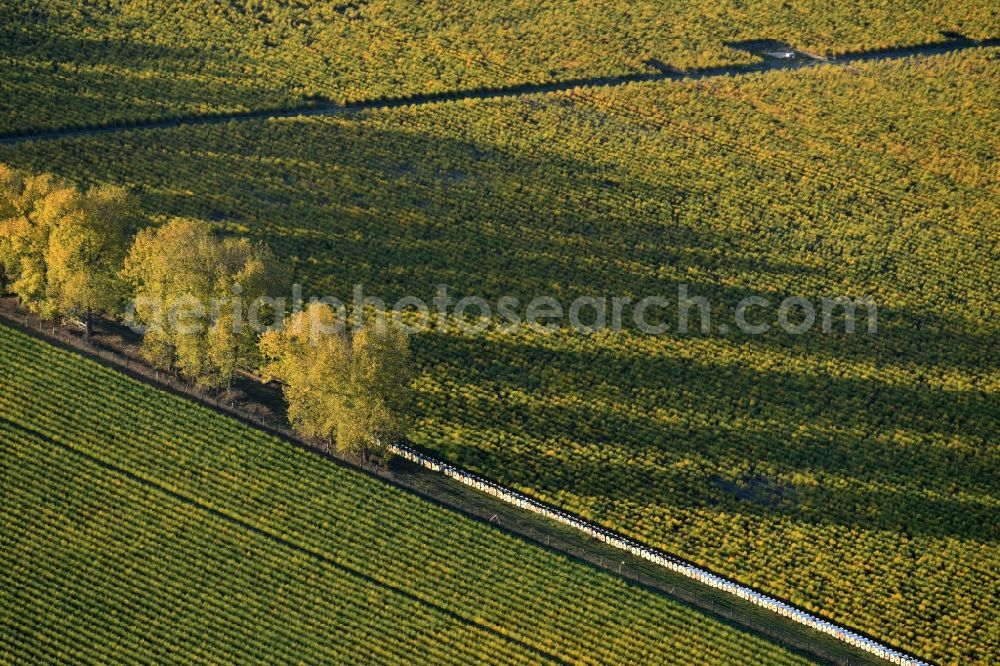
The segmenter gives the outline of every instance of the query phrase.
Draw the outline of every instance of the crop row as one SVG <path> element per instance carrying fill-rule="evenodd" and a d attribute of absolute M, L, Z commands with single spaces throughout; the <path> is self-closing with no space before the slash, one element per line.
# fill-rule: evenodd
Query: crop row
<path fill-rule="evenodd" d="M 552 653 L 577 663 L 605 663 L 629 659 L 733 661 L 752 658 L 762 650 L 773 651 L 764 641 L 713 622 L 665 599 L 628 588 L 625 584 L 425 503 L 412 496 L 333 465 L 172 396 L 148 388 L 90 362 L 3 329 L 0 333 L 3 433 L 5 466 L 19 471 L 32 468 L 15 442 L 38 445 L 39 439 L 26 433 L 43 433 L 50 441 L 33 453 L 47 471 L 47 488 L 33 481 L 10 482 L 12 500 L 22 493 L 36 498 L 8 503 L 9 507 L 37 504 L 42 507 L 9 517 L 3 532 L 29 535 L 51 530 L 57 537 L 37 537 L 37 546 L 52 541 L 71 544 L 85 563 L 88 555 L 110 558 L 115 567 L 137 567 L 128 575 L 108 573 L 108 584 L 135 576 L 147 586 L 142 599 L 169 606 L 172 595 L 196 595 L 191 612 L 201 613 L 229 600 L 245 600 L 248 616 L 263 611 L 253 597 L 276 588 L 259 582 L 271 577 L 283 592 L 265 604 L 296 599 L 294 610 L 278 607 L 276 617 L 313 610 L 319 623 L 341 603 L 354 609 L 348 621 L 373 621 L 368 639 L 391 651 L 393 639 L 416 647 L 406 632 L 447 637 L 447 647 L 460 661 L 463 641 L 472 646 L 495 635 L 496 647 L 478 646 L 501 661 Z M 189 588 L 198 575 L 183 566 L 209 572 L 220 570 L 201 559 L 220 558 L 239 576 Z M 406 614 L 413 619 L 397 631 L 395 621 L 381 613 Z M 301 575 L 312 589 L 296 593 L 291 585 Z M 111 469 L 104 470 L 75 452 L 96 458 Z M 768 660 L 787 660 L 789 655 L 775 650 Z M 332 583 L 310 582 L 310 576 L 330 577 Z M 74 520 L 84 521 L 73 531 L 61 533 Z M 438 608 L 466 619 L 452 632 L 456 619 Z M 286 572 L 282 563 L 289 559 L 296 565 Z M 126 470 L 137 478 L 124 478 L 116 469 Z M 189 548 L 200 554 L 184 560 Z"/>
<path fill-rule="evenodd" d="M 804 70 L 730 80 L 635 85 L 610 91 L 426 106 L 339 118 L 235 123 L 0 148 L 4 161 L 38 170 L 58 167 L 66 177 L 133 184 L 155 214 L 216 220 L 221 228 L 266 240 L 311 292 L 349 299 L 353 282 L 390 303 L 407 294 L 431 300 L 437 284 L 448 284 L 454 296 L 581 296 L 675 296 L 680 285 L 715 304 L 713 330 L 745 296 L 870 296 L 878 305 L 878 335 L 770 334 L 751 339 L 734 334 L 646 336 L 632 330 L 583 336 L 568 330 L 471 333 L 440 327 L 413 339 L 419 419 L 413 439 L 446 461 L 483 475 L 938 662 L 985 662 L 1000 633 L 1000 617 L 989 603 L 998 556 L 997 437 L 996 291 L 992 259 L 1000 208 L 991 179 L 995 48 L 911 61 Z"/>
<path fill-rule="evenodd" d="M 363 562 L 370 562 L 378 566 L 398 570 L 400 565 L 392 563 L 392 554 L 387 552 L 386 539 L 376 532 L 388 516 L 403 521 L 409 517 L 404 514 L 392 515 L 391 511 L 374 510 L 367 498 L 341 497 L 336 503 L 349 511 L 355 511 L 370 516 L 370 522 L 362 521 L 361 525 L 336 526 L 338 537 L 352 543 L 366 543 L 365 552 L 337 553 L 347 557 L 348 566 L 361 566 Z M 491 580 L 485 582 L 493 587 L 516 582 L 516 589 L 536 589 L 531 579 L 523 579 L 518 575 L 526 568 L 522 564 L 516 574 L 499 570 L 491 570 Z M 448 602 L 454 603 L 476 593 L 475 585 L 460 578 L 448 581 L 443 592 L 449 594 Z M 260 496 L 243 499 L 243 505 L 256 513 L 275 512 L 275 507 L 283 507 L 279 498 L 268 495 Z M 405 534 L 396 536 L 406 541 L 396 547 L 411 553 L 426 553 L 431 558 L 430 546 L 438 539 L 433 535 L 417 543 L 406 540 L 411 535 Z M 555 622 L 559 620 L 562 610 L 550 611 L 545 603 L 534 606 L 531 618 L 532 623 L 540 617 Z M 304 531 L 309 525 L 310 517 L 306 517 L 301 525 L 294 514 L 286 515 L 280 512 L 281 526 L 286 529 L 301 527 Z M 142 437 L 144 441 L 150 441 L 153 436 L 151 429 L 132 434 L 128 432 L 111 432 L 118 441 L 134 441 L 136 437 Z M 538 590 L 546 599 L 561 596 L 557 590 Z M 423 561 L 422 555 L 410 555 L 415 567 Z M 598 606 L 593 610 L 613 613 L 622 610 L 613 608 L 607 609 Z M 489 543 L 474 543 L 476 553 L 487 547 Z M 210 450 L 214 441 L 194 442 Z M 121 405 L 114 408 L 131 411 L 132 405 Z M 67 390 L 83 390 L 83 388 L 69 384 Z M 63 401 L 71 400 L 71 394 L 59 395 Z M 212 469 L 206 461 L 202 460 L 196 464 Z M 288 538 L 300 538 L 295 532 L 288 534 Z M 171 482 L 171 489 L 184 490 Z M 58 424 L 47 425 L 47 429 L 54 429 Z M 574 598 L 570 601 L 583 602 L 582 598 Z M 474 562 L 468 561 L 465 566 L 472 566 Z M 497 608 L 499 618 L 502 610 Z M 185 460 L 185 464 L 195 464 Z M 576 635 L 575 640 L 583 639 Z"/>
<path fill-rule="evenodd" d="M 0 519 L 5 537 L 22 546 L 7 555 L 5 572 L 19 608 L 12 622 L 28 620 L 34 613 L 49 620 L 12 626 L 21 633 L 18 647 L 54 651 L 37 658 L 57 656 L 98 660 L 118 649 L 127 661 L 194 658 L 211 663 L 230 663 L 235 654 L 260 664 L 296 654 L 310 660 L 348 662 L 360 652 L 368 652 L 380 660 L 402 663 L 417 649 L 439 663 L 467 663 L 479 656 L 493 663 L 531 663 L 530 657 L 512 650 L 504 640 L 378 586 L 357 579 L 208 516 L 203 510 L 166 504 L 163 497 L 119 480 L 41 441 L 18 441 L 18 432 L 2 429 L 8 456 L 18 456 L 17 487 L 8 495 L 8 510 Z M 89 625 L 79 621 L 97 605 L 106 615 L 106 623 Z M 37 521 L 31 514 L 60 516 L 49 523 Z M 87 571 L 86 581 L 76 582 L 66 574 Z"/>

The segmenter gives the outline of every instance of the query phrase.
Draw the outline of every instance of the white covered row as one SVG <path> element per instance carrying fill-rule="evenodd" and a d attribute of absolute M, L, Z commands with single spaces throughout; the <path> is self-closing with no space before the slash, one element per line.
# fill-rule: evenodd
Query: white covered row
<path fill-rule="evenodd" d="M 806 626 L 813 628 L 896 664 L 911 666 L 927 666 L 924 662 L 883 645 L 878 642 L 751 589 L 733 582 L 662 552 L 645 546 L 599 526 L 592 524 L 552 507 L 547 506 L 527 496 L 425 455 L 407 446 L 393 444 L 392 449 L 395 454 L 430 470 L 442 473 L 462 483 L 516 506 L 547 517 L 574 528 L 608 544 L 714 588 L 722 590 Z"/>

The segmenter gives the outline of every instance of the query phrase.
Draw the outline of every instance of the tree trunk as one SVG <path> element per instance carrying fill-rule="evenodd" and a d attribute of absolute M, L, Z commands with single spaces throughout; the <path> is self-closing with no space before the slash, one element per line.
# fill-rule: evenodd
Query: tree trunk
<path fill-rule="evenodd" d="M 8 277 L 4 268 L 3 265 L 0 265 L 0 296 L 6 296 L 8 292 Z"/>
<path fill-rule="evenodd" d="M 231 392 L 232 390 L 233 379 L 235 375 L 237 370 L 238 356 L 238 352 L 234 348 L 232 359 L 233 363 L 232 368 L 229 372 L 227 388 L 227 392 Z"/>
<path fill-rule="evenodd" d="M 93 314 L 92 309 L 88 307 L 86 312 L 85 323 L 85 337 L 89 339 L 93 333 Z"/>

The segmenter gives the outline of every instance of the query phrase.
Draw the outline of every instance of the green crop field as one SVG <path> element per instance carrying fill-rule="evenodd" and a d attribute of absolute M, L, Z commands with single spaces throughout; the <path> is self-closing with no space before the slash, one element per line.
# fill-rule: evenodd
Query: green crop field
<path fill-rule="evenodd" d="M 750 61 L 749 54 L 725 46 L 725 42 L 763 38 L 781 39 L 814 53 L 837 53 L 940 41 L 940 31 L 957 31 L 975 39 L 1000 36 L 1000 14 L 991 2 L 940 0 L 916 3 L 905 0 L 852 0 L 844 2 L 756 0 L 728 0 L 706 8 L 702 2 L 592 0 L 583 5 L 565 0 L 542 2 L 417 2 L 413 0 L 346 0 L 341 3 L 301 3 L 288 0 L 215 2 L 208 0 L 173 2 L 43 0 L 29 3 L 0 2 L 0 133 L 295 105 L 318 96 L 338 101 L 650 71 L 649 59 L 684 69 Z"/>
<path fill-rule="evenodd" d="M 0 640 L 0 659 L 5 663 L 143 661 L 215 663 L 337 662 L 428 663 L 715 663 L 804 663 L 803 659 L 671 601 L 433 505 L 74 355 L 0 326 Z"/>
<path fill-rule="evenodd" d="M 679 83 L 642 83 L 609 89 L 432 105 L 338 117 L 240 122 L 0 146 L 0 161 L 83 180 L 125 183 L 137 188 L 156 217 L 197 217 L 270 243 L 310 292 L 349 298 L 353 283 L 389 302 L 410 294 L 429 300 L 442 282 L 456 295 L 555 297 L 674 295 L 680 285 L 720 306 L 710 334 L 597 333 L 436 329 L 414 338 L 420 416 L 413 440 L 454 462 L 942 663 L 985 663 L 1000 638 L 996 571 L 1000 563 L 1000 476 L 997 247 L 1000 194 L 996 183 L 998 50 L 978 49 L 944 56 Z M 878 333 L 743 336 L 715 331 L 730 305 L 746 296 L 870 296 L 878 305 Z"/>

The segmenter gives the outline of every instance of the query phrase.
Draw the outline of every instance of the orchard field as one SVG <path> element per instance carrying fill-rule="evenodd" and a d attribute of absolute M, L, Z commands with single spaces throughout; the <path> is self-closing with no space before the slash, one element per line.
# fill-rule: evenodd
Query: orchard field
<path fill-rule="evenodd" d="M 997 50 L 983 49 L 937 57 L 684 83 L 636 84 L 613 89 L 425 106 L 331 118 L 237 122 L 0 147 L 0 161 L 83 180 L 120 182 L 136 187 L 155 215 L 210 219 L 225 230 L 267 240 L 311 293 L 349 298 L 354 283 L 389 302 L 408 294 L 431 300 L 436 284 L 447 284 L 455 295 L 555 297 L 675 295 L 679 284 L 719 305 L 715 323 L 743 296 L 870 296 L 878 305 L 878 333 L 743 336 L 736 333 L 642 335 L 633 330 L 585 336 L 571 330 L 464 333 L 445 326 L 412 341 L 419 371 L 417 443 L 454 462 L 942 663 L 987 663 L 1000 638 L 1000 616 L 996 612 L 1000 495 L 997 244 L 1000 197 L 997 186 Z"/>
<path fill-rule="evenodd" d="M 0 326 L 0 499 L 0 582 L 0 657 L 6 663 L 141 661 L 271 663 L 289 661 L 336 663 L 412 663 L 415 654 L 428 663 L 691 663 L 807 663 L 802 658 L 664 598 L 470 520 L 353 471 L 320 461 L 316 456 L 74 355 Z"/>
<path fill-rule="evenodd" d="M 680 285 L 718 305 L 712 322 L 730 324 L 732 305 L 745 296 L 870 297 L 879 305 L 877 335 L 721 333 L 645 336 L 634 330 L 585 336 L 569 330 L 464 333 L 446 326 L 415 338 L 419 421 L 413 439 L 439 456 L 942 663 L 987 663 L 999 648 L 1000 542 L 1000 318 L 998 49 L 975 49 L 944 56 L 679 83 L 661 82 L 496 100 L 440 104 L 325 118 L 248 121 L 0 146 L 0 162 L 86 181 L 130 184 L 159 221 L 178 216 L 211 220 L 223 230 L 268 241 L 310 293 L 348 297 L 355 282 L 390 303 L 405 294 L 430 299 L 442 282 L 456 295 L 535 297 L 675 295 Z M 930 42 L 944 29 L 984 38 L 1000 34 L 996 7 L 975 2 L 722 3 L 708 16 L 701 3 L 562 3 L 419 3 L 376 0 L 310 9 L 283 3 L 174 3 L 154 17 L 146 4 L 113 0 L 96 9 L 50 1 L 0 7 L 0 133 L 299 104 L 317 96 L 338 101 L 645 71 L 649 57 L 682 68 L 745 62 L 751 56 L 722 46 L 724 41 L 772 37 L 810 51 L 831 53 Z"/>
<path fill-rule="evenodd" d="M 592 0 L 582 5 L 568 0 L 494 2 L 484 1 L 346 0 L 340 3 L 303 3 L 290 0 L 194 0 L 178 2 L 44 0 L 0 3 L 0 134 L 59 127 L 107 124 L 199 114 L 294 106 L 320 98 L 337 102 L 650 71 L 649 59 L 682 69 L 749 62 L 750 54 L 725 46 L 725 42 L 773 38 L 820 55 L 938 42 L 944 30 L 979 39 L 1000 36 L 1000 16 L 995 4 L 970 0 L 934 0 L 918 3 L 902 0 L 851 0 L 843 2 L 756 0 L 726 0 L 707 9 L 695 0 Z"/>

